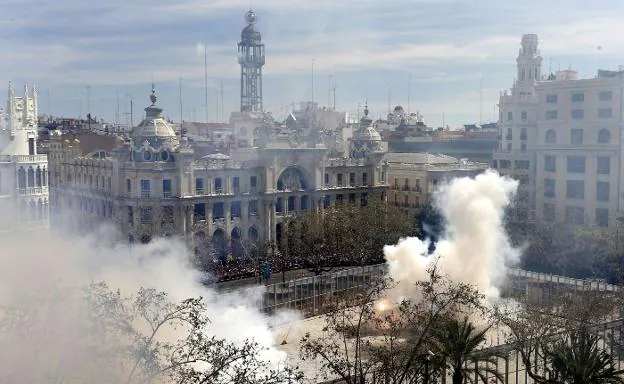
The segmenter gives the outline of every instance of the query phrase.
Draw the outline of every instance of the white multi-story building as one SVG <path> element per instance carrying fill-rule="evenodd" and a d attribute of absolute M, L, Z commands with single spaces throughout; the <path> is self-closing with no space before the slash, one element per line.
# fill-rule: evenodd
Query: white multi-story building
<path fill-rule="evenodd" d="M 512 217 L 520 222 L 530 222 L 534 220 L 582 225 L 610 226 L 615 224 L 618 215 L 624 205 L 621 165 L 623 161 L 620 140 L 623 118 L 622 109 L 624 82 L 624 72 L 599 71 L 594 78 L 579 79 L 577 73 L 571 70 L 559 71 L 546 77 L 541 76 L 541 58 L 537 49 L 537 35 L 524 35 L 518 61 L 518 78 L 510 92 L 501 94 L 499 109 L 500 146 L 493 158 L 493 167 L 520 180 L 521 190 Z"/>
<path fill-rule="evenodd" d="M 299 143 L 294 138 L 272 133 L 274 126 L 258 125 L 258 113 L 235 114 L 234 124 L 238 138 L 245 137 L 243 127 L 253 134 L 242 147 L 232 149 L 229 155 L 222 153 L 199 155 L 185 136 L 179 137 L 164 117 L 153 92 L 144 120 L 125 139 L 121 136 L 83 135 L 78 138 L 54 134 L 50 144 L 50 169 L 51 193 L 55 226 L 70 224 L 84 230 L 104 221 L 109 221 L 131 240 L 146 242 L 153 236 L 180 235 L 201 255 L 240 256 L 244 250 L 267 241 L 280 242 L 283 225 L 294 215 L 325 208 L 341 202 L 361 203 L 370 198 L 383 197 L 387 190 L 387 165 L 382 161 L 384 153 L 374 137 L 370 142 L 357 141 L 367 149 L 360 158 L 330 158 L 327 146 Z M 359 137 L 369 130 L 370 121 L 363 119 Z M 252 147 L 250 143 L 263 143 Z"/>
<path fill-rule="evenodd" d="M 30 94 L 26 86 L 22 96 L 16 96 L 10 82 L 9 84 L 7 110 L 0 118 L 0 232 L 7 232 L 17 230 L 35 230 L 48 228 L 48 165 L 47 156 L 37 154 L 37 93 L 35 87 Z"/>

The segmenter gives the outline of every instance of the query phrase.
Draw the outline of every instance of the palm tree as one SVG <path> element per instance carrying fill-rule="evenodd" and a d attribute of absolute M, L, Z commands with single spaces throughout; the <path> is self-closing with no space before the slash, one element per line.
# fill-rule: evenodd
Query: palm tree
<path fill-rule="evenodd" d="M 485 335 L 490 328 L 488 327 L 481 331 L 477 331 L 474 325 L 466 317 L 461 321 L 454 319 L 448 320 L 438 329 L 434 333 L 434 348 L 446 367 L 452 374 L 452 384 L 463 384 L 465 380 L 473 383 L 476 376 L 483 382 L 489 382 L 486 377 L 490 376 L 499 381 L 504 382 L 503 376 L 494 366 L 499 355 L 495 354 L 476 353 L 479 346 L 486 341 Z"/>
<path fill-rule="evenodd" d="M 588 329 L 584 327 L 579 330 L 574 331 L 554 345 L 552 350 L 546 351 L 546 355 L 549 359 L 553 369 L 555 377 L 553 382 L 564 384 L 624 384 L 624 370 L 618 370 L 611 355 L 599 346 L 599 337 L 590 333 Z"/>

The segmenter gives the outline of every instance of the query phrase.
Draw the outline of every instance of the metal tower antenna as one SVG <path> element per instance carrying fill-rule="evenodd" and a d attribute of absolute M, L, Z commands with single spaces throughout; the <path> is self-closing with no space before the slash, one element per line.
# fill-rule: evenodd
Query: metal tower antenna
<path fill-rule="evenodd" d="M 411 93 L 411 73 L 409 73 L 408 80 L 408 99 L 407 103 L 408 115 L 409 117 L 411 113 L 410 109 Z"/>
<path fill-rule="evenodd" d="M 311 100 L 313 104 L 314 102 L 315 97 L 314 92 L 314 64 L 316 60 L 312 58 L 311 63 Z"/>
<path fill-rule="evenodd" d="M 207 60 L 207 46 L 204 42 L 204 65 L 205 85 L 205 115 L 206 123 L 210 122 L 209 121 L 208 106 L 208 81 Z"/>
<path fill-rule="evenodd" d="M 328 82 L 328 101 L 327 108 L 330 109 L 331 109 L 331 85 L 332 75 L 329 75 Z"/>
<path fill-rule="evenodd" d="M 116 110 L 115 123 L 117 127 L 119 126 L 120 122 L 120 114 L 119 107 L 120 109 L 119 96 L 119 92 L 116 92 Z"/>
<path fill-rule="evenodd" d="M 238 61 L 241 67 L 241 74 L 240 111 L 263 112 L 262 87 L 262 68 L 265 63 L 265 47 L 261 40 L 261 34 L 256 28 L 257 17 L 254 11 L 250 9 L 245 16 L 245 20 L 248 25 L 241 31 L 241 42 L 238 43 Z"/>
<path fill-rule="evenodd" d="M 179 97 L 180 117 L 180 124 L 181 124 L 180 128 L 182 129 L 183 117 L 183 105 L 182 86 L 182 79 L 183 78 L 179 77 Z"/>
<path fill-rule="evenodd" d="M 479 84 L 479 92 L 480 98 L 479 113 L 480 117 L 479 120 L 479 124 L 483 124 L 483 117 L 482 119 L 483 111 L 482 107 L 483 99 L 483 91 L 482 93 L 483 85 L 483 76 L 481 76 Z"/>
<path fill-rule="evenodd" d="M 48 110 L 48 114 L 51 118 L 52 114 L 51 99 L 51 90 L 49 87 L 47 90 L 47 96 Z"/>
<path fill-rule="evenodd" d="M 223 86 L 223 82 L 224 81 L 220 80 L 220 84 L 221 102 L 221 118 L 223 121 L 224 117 L 224 95 Z"/>

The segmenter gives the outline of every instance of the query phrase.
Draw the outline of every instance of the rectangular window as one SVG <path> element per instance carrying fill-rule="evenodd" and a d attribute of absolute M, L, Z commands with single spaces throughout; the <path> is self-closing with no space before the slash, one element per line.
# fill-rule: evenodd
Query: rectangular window
<path fill-rule="evenodd" d="M 283 211 L 283 199 L 280 197 L 279 196 L 276 200 L 275 209 L 276 213 L 280 213 L 280 215 Z"/>
<path fill-rule="evenodd" d="M 288 210 L 291 211 L 295 211 L 296 196 L 289 196 L 288 199 Z"/>
<path fill-rule="evenodd" d="M 602 202 L 608 202 L 610 199 L 610 186 L 609 182 L 597 182 L 596 185 L 596 200 Z"/>
<path fill-rule="evenodd" d="M 548 94 L 550 95 L 546 95 L 546 103 L 557 103 L 558 101 L 558 95 L 556 94 Z"/>
<path fill-rule="evenodd" d="M 172 206 L 163 206 L 162 209 L 162 224 L 172 224 L 174 221 L 174 207 Z"/>
<path fill-rule="evenodd" d="M 605 208 L 597 208 L 596 211 L 596 225 L 600 227 L 607 227 L 609 223 L 609 209 Z"/>
<path fill-rule="evenodd" d="M 141 208 L 141 224 L 147 224 L 151 223 L 152 219 L 152 209 L 149 207 L 145 207 Z"/>
<path fill-rule="evenodd" d="M 233 190 L 234 194 L 236 194 L 240 193 L 240 178 L 238 177 L 233 177 L 232 182 L 233 186 Z"/>
<path fill-rule="evenodd" d="M 194 205 L 194 215 L 195 219 L 201 221 L 205 221 L 206 219 L 206 204 L 204 203 L 198 203 Z"/>
<path fill-rule="evenodd" d="M 253 190 L 257 188 L 257 177 L 255 176 L 251 176 L 250 179 L 250 188 Z"/>
<path fill-rule="evenodd" d="M 362 176 L 362 184 L 363 186 L 367 186 L 368 184 L 368 175 L 367 173 L 363 173 Z"/>
<path fill-rule="evenodd" d="M 300 209 L 304 211 L 309 209 L 309 197 L 306 195 L 305 195 L 301 197 L 300 204 Z"/>
<path fill-rule="evenodd" d="M 507 111 L 507 119 L 508 121 L 512 121 L 513 119 L 513 114 L 510 110 L 508 113 Z"/>
<path fill-rule="evenodd" d="M 611 118 L 612 116 L 612 109 L 610 108 L 602 108 L 598 109 L 598 117 L 602 119 Z"/>
<path fill-rule="evenodd" d="M 324 182 L 325 186 L 329 186 L 330 182 L 329 174 L 327 173 L 325 173 L 324 176 Z"/>
<path fill-rule="evenodd" d="M 217 194 L 222 194 L 223 192 L 222 180 L 220 177 L 218 177 L 214 179 L 215 191 Z"/>
<path fill-rule="evenodd" d="M 195 194 L 202 195 L 200 194 L 204 194 L 204 182 L 203 178 L 196 178 L 195 183 Z"/>
<path fill-rule="evenodd" d="M 570 206 L 566 206 L 566 222 L 570 224 L 577 225 L 583 225 L 584 223 L 584 209 L 581 207 Z"/>
<path fill-rule="evenodd" d="M 557 111 L 546 111 L 545 118 L 547 120 L 557 120 Z"/>
<path fill-rule="evenodd" d="M 603 91 L 599 92 L 599 101 L 611 101 L 613 96 L 612 91 Z"/>
<path fill-rule="evenodd" d="M 571 144 L 574 145 L 582 145 L 583 141 L 583 130 L 581 129 L 572 129 L 571 132 Z"/>
<path fill-rule="evenodd" d="M 506 140 L 512 140 L 513 136 L 512 133 L 512 129 L 510 128 L 508 128 L 506 138 Z"/>
<path fill-rule="evenodd" d="M 336 204 L 338 204 L 338 205 L 343 203 L 343 196 L 342 194 L 338 194 L 337 196 L 336 194 Z"/>
<path fill-rule="evenodd" d="M 525 128 L 521 128 L 520 140 L 527 140 L 527 129 Z"/>
<path fill-rule="evenodd" d="M 521 152 L 526 152 L 526 147 L 527 149 L 526 143 L 522 142 L 521 145 L 521 149 L 520 147 Z"/>
<path fill-rule="evenodd" d="M 528 160 L 515 160 L 514 167 L 516 169 L 529 169 L 530 163 Z"/>
<path fill-rule="evenodd" d="M 248 215 L 251 216 L 257 216 L 258 212 L 257 205 L 257 200 L 250 200 L 248 204 Z"/>
<path fill-rule="evenodd" d="M 356 185 L 356 177 L 355 173 L 350 173 L 349 176 L 349 185 L 353 187 L 354 186 Z"/>
<path fill-rule="evenodd" d="M 172 196 L 172 192 L 171 187 L 172 187 L 170 179 L 163 179 L 163 197 L 168 198 Z"/>
<path fill-rule="evenodd" d="M 611 158 L 607 156 L 603 157 L 598 157 L 597 160 L 597 173 L 600 174 L 605 175 L 609 175 L 610 173 L 610 160 Z"/>
<path fill-rule="evenodd" d="M 583 119 L 584 117 L 584 110 L 582 109 L 573 109 L 571 112 L 571 118 L 574 119 Z"/>
<path fill-rule="evenodd" d="M 500 160 L 500 168 L 503 169 L 507 169 L 511 168 L 511 161 L 509 160 Z"/>
<path fill-rule="evenodd" d="M 127 206 L 127 215 L 128 223 L 131 225 L 133 225 L 134 221 L 134 216 L 133 207 L 131 206 Z"/>
<path fill-rule="evenodd" d="M 241 202 L 239 201 L 240 202 L 235 202 L 231 203 L 230 208 L 230 218 L 233 220 L 241 217 Z"/>
<path fill-rule="evenodd" d="M 582 92 L 574 92 L 576 93 L 572 93 L 571 100 L 573 102 L 583 102 L 584 100 L 584 93 Z"/>
<path fill-rule="evenodd" d="M 337 174 L 337 185 L 338 187 L 342 187 L 343 185 L 343 174 Z"/>
<path fill-rule="evenodd" d="M 585 157 L 581 156 L 568 156 L 567 159 L 567 172 L 570 173 L 585 173 Z"/>
<path fill-rule="evenodd" d="M 544 170 L 547 172 L 556 172 L 556 158 L 557 157 L 548 155 L 544 157 Z"/>
<path fill-rule="evenodd" d="M 546 203 L 544 204 L 543 215 L 543 219 L 548 222 L 551 222 L 555 220 L 555 205 L 553 204 Z"/>
<path fill-rule="evenodd" d="M 555 180 L 553 179 L 544 179 L 544 197 L 549 197 L 547 198 L 555 197 Z"/>
<path fill-rule="evenodd" d="M 349 193 L 349 203 L 351 204 L 355 204 L 356 200 L 356 195 L 355 193 L 351 193 L 350 195 Z"/>
<path fill-rule="evenodd" d="M 140 183 L 141 183 L 141 197 L 144 198 L 149 198 L 150 196 L 151 188 L 151 184 L 150 180 L 148 180 L 142 179 Z"/>
<path fill-rule="evenodd" d="M 220 202 L 217 202 L 213 203 L 213 210 L 212 208 L 213 214 L 213 223 L 217 220 L 221 220 L 225 218 L 225 208 L 224 203 Z"/>
<path fill-rule="evenodd" d="M 522 121 L 526 121 L 527 119 L 527 117 L 528 115 L 526 111 L 522 111 L 521 114 L 521 119 Z"/>
<path fill-rule="evenodd" d="M 28 145 L 29 155 L 33 156 L 34 154 L 35 156 L 35 145 L 34 138 L 29 138 L 28 141 Z"/>
<path fill-rule="evenodd" d="M 566 197 L 570 199 L 584 199 L 584 181 L 574 180 L 568 180 L 566 183 Z"/>

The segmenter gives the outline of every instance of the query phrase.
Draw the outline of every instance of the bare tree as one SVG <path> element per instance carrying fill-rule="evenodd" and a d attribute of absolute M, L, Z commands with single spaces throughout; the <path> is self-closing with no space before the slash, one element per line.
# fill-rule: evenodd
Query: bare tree
<path fill-rule="evenodd" d="M 327 316 L 323 334 L 319 336 L 305 335 L 302 341 L 301 353 L 302 359 L 314 359 L 320 362 L 323 378 L 340 378 L 346 383 L 384 383 L 388 384 L 421 383 L 425 379 L 433 381 L 442 374 L 444 363 L 441 356 L 431 355 L 434 344 L 434 327 L 444 321 L 455 318 L 461 314 L 483 312 L 483 296 L 473 287 L 467 284 L 453 283 L 434 266 L 429 269 L 429 280 L 416 282 L 420 297 L 413 300 L 406 300 L 390 310 L 381 310 L 380 305 L 384 303 L 385 291 L 393 283 L 386 279 L 380 280 L 367 291 L 338 299 Z"/>
<path fill-rule="evenodd" d="M 107 383 L 112 382 L 132 384 L 139 383 L 282 383 L 300 376 L 290 369 L 273 367 L 258 356 L 264 349 L 251 339 L 238 345 L 209 334 L 207 309 L 201 298 L 193 298 L 174 303 L 166 293 L 150 289 L 141 289 L 133 296 L 126 298 L 103 283 L 90 285 L 81 295 L 78 291 L 58 289 L 44 297 L 39 296 L 26 304 L 22 301 L 3 308 L 0 314 L 0 329 L 3 357 L 15 355 L 26 360 L 14 365 L 14 359 L 3 359 L 2 368 L 3 377 L 11 377 L 12 371 L 18 382 L 96 382 Z M 14 346 L 21 339 L 20 349 Z"/>
<path fill-rule="evenodd" d="M 584 381 L 571 380 L 557 381 L 569 373 L 562 359 L 567 354 L 581 352 L 584 357 L 576 360 L 571 364 L 579 367 L 588 364 L 594 369 L 603 373 L 609 371 L 613 366 L 613 360 L 608 354 L 596 351 L 599 325 L 614 317 L 619 317 L 618 311 L 622 304 L 621 294 L 614 292 L 601 292 L 593 290 L 579 290 L 575 287 L 571 289 L 561 289 L 557 292 L 551 292 L 549 300 L 534 301 L 518 298 L 508 307 L 499 307 L 499 318 L 509 331 L 508 342 L 512 349 L 518 354 L 528 374 L 534 382 L 544 384 L 559 383 L 584 384 Z M 587 381 L 594 383 L 610 383 L 616 381 Z M 596 359 L 590 364 L 589 358 L 595 352 Z M 602 340 L 608 345 L 610 340 Z"/>

